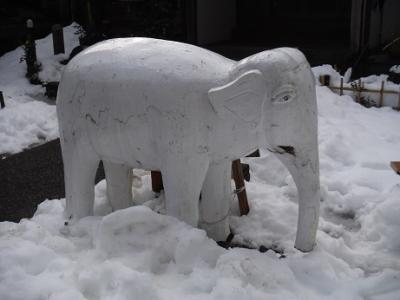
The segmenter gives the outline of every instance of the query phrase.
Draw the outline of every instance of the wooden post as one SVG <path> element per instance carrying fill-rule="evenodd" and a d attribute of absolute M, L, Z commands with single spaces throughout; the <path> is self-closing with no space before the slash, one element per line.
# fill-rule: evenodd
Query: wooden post
<path fill-rule="evenodd" d="M 53 44 L 54 54 L 56 55 L 61 53 L 65 53 L 64 43 L 63 30 L 62 26 L 60 24 L 56 24 L 52 26 L 52 32 Z"/>
<path fill-rule="evenodd" d="M 236 189 L 238 197 L 239 203 L 240 214 L 243 215 L 247 215 L 249 211 L 249 207 L 245 187 L 240 159 L 239 159 L 232 161 L 232 176 L 235 182 Z"/>
<path fill-rule="evenodd" d="M 153 192 L 158 193 L 160 193 L 164 188 L 163 186 L 162 175 L 160 171 L 151 171 L 152 188 Z"/>
<path fill-rule="evenodd" d="M 390 164 L 393 170 L 399 175 L 400 175 L 400 161 L 392 161 Z"/>
<path fill-rule="evenodd" d="M 379 107 L 382 107 L 383 106 L 384 98 L 384 93 L 383 95 L 384 89 L 384 81 L 382 81 L 381 84 L 380 94 L 379 103 Z"/>
<path fill-rule="evenodd" d="M 321 85 L 326 86 L 328 86 L 329 88 L 330 82 L 330 75 L 321 75 L 319 78 L 319 80 L 321 84 Z"/>
<path fill-rule="evenodd" d="M 0 107 L 1 109 L 5 107 L 5 104 L 3 94 L 1 90 L 0 93 Z"/>
<path fill-rule="evenodd" d="M 344 95 L 343 94 L 343 77 L 341 77 L 340 80 L 340 96 Z"/>
<path fill-rule="evenodd" d="M 26 48 L 25 57 L 27 65 L 27 76 L 30 77 L 37 73 L 37 62 L 36 49 L 35 42 L 33 34 L 34 22 L 30 19 L 29 18 L 26 22 L 27 32 L 27 38 L 25 46 Z"/>

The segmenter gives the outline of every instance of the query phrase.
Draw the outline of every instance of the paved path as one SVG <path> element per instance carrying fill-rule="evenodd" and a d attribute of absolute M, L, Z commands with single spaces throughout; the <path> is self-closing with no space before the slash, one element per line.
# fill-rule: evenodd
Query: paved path
<path fill-rule="evenodd" d="M 36 210 L 38 204 L 47 199 L 57 199 L 65 197 L 62 159 L 59 138 L 52 141 L 14 155 L 4 158 L 0 158 L 0 221 L 12 221 L 17 222 L 22 218 L 28 218 L 32 216 Z M 96 183 L 104 177 L 104 173 L 101 165 L 96 175 Z"/>

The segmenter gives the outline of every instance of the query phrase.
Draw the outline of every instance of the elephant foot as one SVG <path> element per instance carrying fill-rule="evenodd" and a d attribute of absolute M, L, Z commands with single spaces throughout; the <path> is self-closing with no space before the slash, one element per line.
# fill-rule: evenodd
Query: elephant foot
<path fill-rule="evenodd" d="M 199 227 L 203 229 L 207 232 L 207 236 L 211 238 L 216 241 L 226 241 L 231 234 L 231 232 L 229 226 L 229 219 L 227 215 L 223 220 L 214 223 L 202 221 Z"/>

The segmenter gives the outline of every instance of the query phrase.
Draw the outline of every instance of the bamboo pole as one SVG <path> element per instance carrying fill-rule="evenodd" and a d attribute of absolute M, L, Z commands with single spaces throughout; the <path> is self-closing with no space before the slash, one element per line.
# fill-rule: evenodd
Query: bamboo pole
<path fill-rule="evenodd" d="M 376 90 L 372 89 L 362 88 L 361 91 L 363 92 L 367 92 L 380 93 L 380 90 Z M 358 91 L 358 88 L 345 87 L 341 88 L 345 91 L 354 91 L 352 92 Z M 383 93 L 386 94 L 393 94 L 398 95 L 399 93 L 399 92 L 391 90 L 384 90 Z M 340 90 L 340 87 L 331 86 L 330 88 L 334 90 Z"/>
<path fill-rule="evenodd" d="M 360 102 L 361 98 L 361 93 L 363 92 L 378 93 L 380 94 L 379 107 L 383 106 L 384 102 L 384 94 L 389 94 L 398 95 L 398 101 L 397 106 L 392 108 L 399 110 L 400 112 L 400 87 L 398 91 L 392 90 L 385 90 L 385 85 L 384 81 L 381 82 L 381 86 L 380 90 L 374 89 L 363 88 L 361 80 L 358 80 L 357 85 L 354 87 L 347 87 L 343 86 L 342 77 L 341 79 L 340 85 L 339 87 L 335 86 L 329 86 L 330 90 L 338 90 L 340 95 L 343 95 L 343 91 L 350 91 L 356 94 L 356 102 Z"/>
<path fill-rule="evenodd" d="M 357 94 L 356 99 L 359 104 L 361 101 L 362 84 L 361 79 L 360 78 L 358 81 L 357 90 Z"/>
<path fill-rule="evenodd" d="M 382 107 L 383 106 L 384 96 L 383 98 L 384 94 L 383 96 L 384 86 L 384 81 L 382 81 L 381 84 L 380 94 L 379 103 L 379 107 Z"/>

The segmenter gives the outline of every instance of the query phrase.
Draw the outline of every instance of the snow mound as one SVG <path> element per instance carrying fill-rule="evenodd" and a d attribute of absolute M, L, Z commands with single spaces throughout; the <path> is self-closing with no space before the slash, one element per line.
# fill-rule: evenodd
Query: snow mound
<path fill-rule="evenodd" d="M 191 272 L 194 267 L 204 265 L 211 266 L 215 266 L 217 258 L 223 249 L 216 246 L 214 242 L 207 238 L 204 231 L 190 227 L 184 223 L 178 222 L 172 217 L 160 215 L 143 206 L 139 206 L 115 212 L 103 218 L 100 224 L 96 245 L 97 249 L 111 256 L 124 257 L 134 255 L 138 258 L 134 261 L 141 264 L 133 266 L 139 270 L 157 273 L 162 272 L 166 267 L 173 261 L 180 272 Z M 197 256 L 192 254 L 197 252 Z"/>

